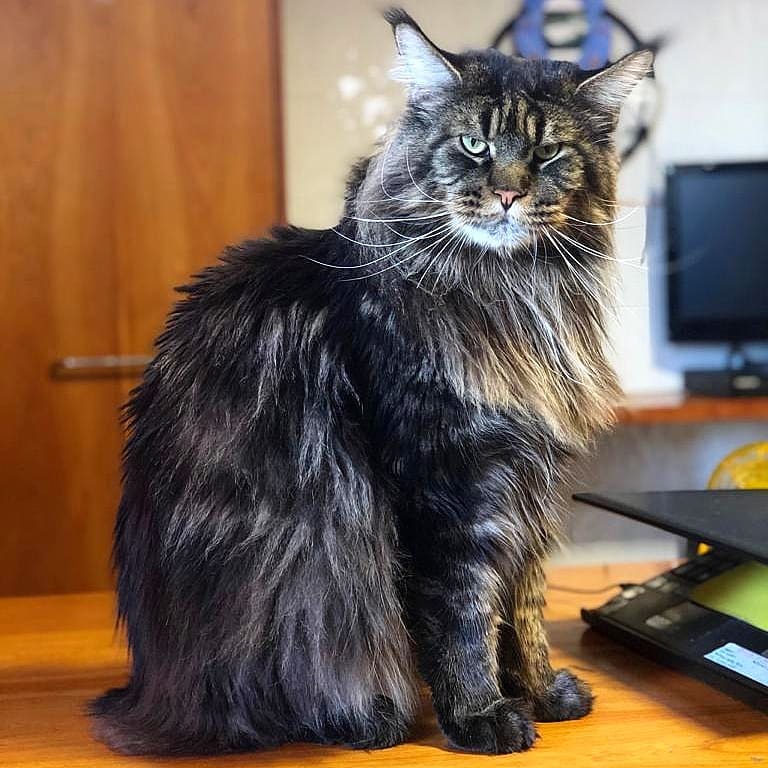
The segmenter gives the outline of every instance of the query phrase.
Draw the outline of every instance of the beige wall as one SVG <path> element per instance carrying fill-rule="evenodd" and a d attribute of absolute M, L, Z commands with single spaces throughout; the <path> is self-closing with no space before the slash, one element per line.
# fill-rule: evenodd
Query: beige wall
<path fill-rule="evenodd" d="M 658 344 L 652 346 L 646 266 L 630 263 L 646 257 L 645 206 L 666 162 L 678 161 L 768 157 L 768 0 L 613 0 L 610 4 L 648 38 L 664 33 L 670 40 L 658 59 L 656 68 L 664 99 L 652 147 L 641 153 L 622 170 L 619 199 L 640 209 L 618 226 L 619 256 L 628 262 L 622 269 L 619 317 L 613 331 L 616 367 L 627 392 L 646 392 L 679 388 L 680 374 L 659 365 Z M 386 77 L 395 54 L 392 36 L 378 9 L 385 5 L 367 0 L 283 0 L 287 212 L 291 222 L 309 227 L 326 227 L 335 223 L 340 212 L 344 177 L 351 161 L 369 150 L 402 103 L 401 88 Z M 518 5 L 508 0 L 485 0 L 481 3 L 452 0 L 413 0 L 404 4 L 437 43 L 451 50 L 485 46 Z M 659 248 L 649 249 L 651 258 L 660 256 Z"/>
<path fill-rule="evenodd" d="M 326 227 L 336 223 L 341 207 L 341 191 L 347 168 L 357 157 L 369 153 L 373 144 L 402 105 L 402 86 L 389 80 L 388 71 L 394 60 L 394 41 L 388 24 L 382 19 L 380 9 L 387 4 L 356 0 L 334 0 L 319 2 L 308 0 L 283 0 L 283 54 L 285 107 L 287 211 L 291 222 L 312 227 Z M 435 0 L 421 0 L 404 4 L 431 37 L 446 49 L 486 46 L 511 6 L 508 0 L 494 0 L 482 3 L 483 13 L 468 13 L 473 4 Z"/>
<path fill-rule="evenodd" d="M 392 36 L 379 11 L 383 4 L 364 0 L 283 0 L 283 51 L 286 137 L 288 214 L 294 222 L 310 226 L 330 226 L 338 215 L 341 185 L 349 162 L 367 151 L 401 104 L 401 86 L 389 81 L 386 74 L 395 56 Z M 663 91 L 663 111 L 655 133 L 654 153 L 637 158 L 623 171 L 622 197 L 630 202 L 647 200 L 648 187 L 664 162 L 756 157 L 768 154 L 768 2 L 761 0 L 614 0 L 608 4 L 648 38 L 663 34 L 669 39 L 655 65 Z M 457 0 L 413 0 L 404 4 L 440 46 L 456 50 L 486 45 L 519 4 L 505 0 L 487 0 L 475 4 Z"/>

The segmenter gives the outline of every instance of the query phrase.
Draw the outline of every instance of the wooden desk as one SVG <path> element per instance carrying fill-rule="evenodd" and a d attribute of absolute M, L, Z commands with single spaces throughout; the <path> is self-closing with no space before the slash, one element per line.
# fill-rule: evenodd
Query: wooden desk
<path fill-rule="evenodd" d="M 620 424 L 677 424 L 728 421 L 768 421 L 768 396 L 754 397 L 709 397 L 689 396 L 684 393 L 666 393 L 657 395 L 634 396 L 628 397 L 617 413 Z"/>
<path fill-rule="evenodd" d="M 541 738 L 529 753 L 488 758 L 449 751 L 428 710 L 415 726 L 411 742 L 386 751 L 365 753 L 299 744 L 263 753 L 202 759 L 192 758 L 157 760 L 119 757 L 91 738 L 83 708 L 87 700 L 106 688 L 120 683 L 125 677 L 125 650 L 112 631 L 112 595 L 105 593 L 0 600 L 0 765 L 9 768 L 80 768 L 102 766 L 244 766 L 325 766 L 359 768 L 366 766 L 422 767 L 512 765 L 566 768 L 600 765 L 606 768 L 716 766 L 723 768 L 768 765 L 768 718 L 700 683 L 645 660 L 585 628 L 577 617 L 580 605 L 598 605 L 604 597 L 551 591 L 549 601 L 550 636 L 555 664 L 570 666 L 592 684 L 597 696 L 595 712 L 582 721 L 539 725 Z M 599 587 L 616 581 L 646 578 L 668 564 L 654 564 L 561 569 L 550 574 L 552 583 L 584 588 Z"/>

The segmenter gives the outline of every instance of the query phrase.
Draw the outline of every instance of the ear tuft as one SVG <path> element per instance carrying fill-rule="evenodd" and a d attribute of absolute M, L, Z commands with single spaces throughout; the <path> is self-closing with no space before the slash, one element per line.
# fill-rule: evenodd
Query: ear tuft
<path fill-rule="evenodd" d="M 390 8 L 384 14 L 384 18 L 392 25 L 398 53 L 398 62 L 391 74 L 394 80 L 410 84 L 412 91 L 428 93 L 436 89 L 449 87 L 461 81 L 460 73 L 447 57 L 446 53 L 437 47 L 423 32 L 416 22 L 401 8 Z"/>
<path fill-rule="evenodd" d="M 593 106 L 617 117 L 624 101 L 639 82 L 652 71 L 653 59 L 653 53 L 648 50 L 641 50 L 629 54 L 618 61 L 584 80 L 576 89 L 576 93 L 590 102 Z"/>

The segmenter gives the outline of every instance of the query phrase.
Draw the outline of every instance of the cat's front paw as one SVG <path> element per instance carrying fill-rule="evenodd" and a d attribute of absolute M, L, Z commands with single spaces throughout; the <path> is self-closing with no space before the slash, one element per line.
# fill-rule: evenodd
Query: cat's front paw
<path fill-rule="evenodd" d="M 452 716 L 441 720 L 441 727 L 452 745 L 463 750 L 488 754 L 501 754 L 522 751 L 532 747 L 537 735 L 531 719 L 522 711 L 520 702 L 512 699 L 500 699 L 481 711 Z"/>
<path fill-rule="evenodd" d="M 549 722 L 569 720 L 582 718 L 591 711 L 594 699 L 589 685 L 577 677 L 567 669 L 561 669 L 556 673 L 554 678 L 544 693 L 538 696 L 532 701 L 535 719 L 542 722 Z"/>

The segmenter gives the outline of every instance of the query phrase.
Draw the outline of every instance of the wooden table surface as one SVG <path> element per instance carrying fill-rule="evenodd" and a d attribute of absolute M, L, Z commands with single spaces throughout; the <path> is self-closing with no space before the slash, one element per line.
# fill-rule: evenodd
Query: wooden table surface
<path fill-rule="evenodd" d="M 548 613 L 552 654 L 556 665 L 568 665 L 591 683 L 597 695 L 595 711 L 583 721 L 539 725 L 540 739 L 528 753 L 495 757 L 473 756 L 449 751 L 427 705 L 407 744 L 387 750 L 366 753 L 307 745 L 295 745 L 265 752 L 213 758 L 139 759 L 115 755 L 91 737 L 83 710 L 87 701 L 104 689 L 123 682 L 126 672 L 124 644 L 113 632 L 113 603 L 111 593 L 0 599 L 0 766 L 9 767 L 176 766 L 282 766 L 385 767 L 510 765 L 567 768 L 600 765 L 606 768 L 712 766 L 723 768 L 768 765 L 768 717 L 696 681 L 651 662 L 585 628 L 578 617 L 579 606 L 603 603 L 605 595 L 578 595 L 550 589 Z M 550 584 L 595 589 L 614 582 L 646 578 L 669 564 L 643 564 L 561 569 L 551 572 Z"/>

